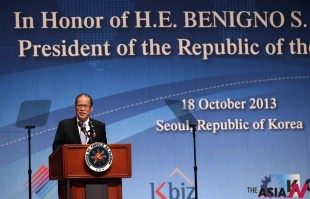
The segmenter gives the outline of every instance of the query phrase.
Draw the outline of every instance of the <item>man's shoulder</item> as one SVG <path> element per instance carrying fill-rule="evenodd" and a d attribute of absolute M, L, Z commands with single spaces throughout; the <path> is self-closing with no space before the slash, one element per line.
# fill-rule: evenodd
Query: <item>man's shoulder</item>
<path fill-rule="evenodd" d="M 106 125 L 104 123 L 98 120 L 92 119 L 93 118 L 90 119 L 94 124 L 99 125 Z"/>
<path fill-rule="evenodd" d="M 61 123 L 74 123 L 76 120 L 76 118 L 66 118 L 68 119 L 64 119 L 59 122 Z"/>

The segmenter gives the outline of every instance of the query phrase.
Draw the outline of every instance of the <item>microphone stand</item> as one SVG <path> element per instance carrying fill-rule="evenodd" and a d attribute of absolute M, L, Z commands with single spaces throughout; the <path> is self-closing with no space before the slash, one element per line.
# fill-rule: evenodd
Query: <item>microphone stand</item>
<path fill-rule="evenodd" d="M 29 199 L 33 198 L 32 197 L 32 185 L 31 176 L 32 172 L 31 167 L 31 129 L 35 128 L 35 126 L 33 125 L 31 126 L 25 126 L 25 129 L 28 129 L 28 155 L 29 163 L 28 176 L 29 192 Z"/>
<path fill-rule="evenodd" d="M 195 199 L 198 199 L 198 188 L 197 171 L 196 156 L 196 125 L 194 124 L 190 124 L 190 127 L 192 127 L 193 139 L 194 155 L 194 173 L 195 189 Z"/>

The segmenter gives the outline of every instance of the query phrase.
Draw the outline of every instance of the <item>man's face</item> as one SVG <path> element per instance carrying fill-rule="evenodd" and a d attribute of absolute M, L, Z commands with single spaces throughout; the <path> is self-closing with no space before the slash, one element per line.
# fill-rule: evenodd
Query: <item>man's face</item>
<path fill-rule="evenodd" d="M 89 97 L 82 95 L 77 100 L 77 102 L 75 106 L 75 111 L 77 116 L 80 121 L 85 122 L 88 118 L 90 114 L 93 110 L 93 106 L 91 106 L 90 99 Z"/>

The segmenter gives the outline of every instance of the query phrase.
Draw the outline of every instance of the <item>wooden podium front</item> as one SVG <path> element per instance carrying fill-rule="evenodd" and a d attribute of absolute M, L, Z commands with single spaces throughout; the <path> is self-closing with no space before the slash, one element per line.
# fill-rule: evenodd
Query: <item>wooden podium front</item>
<path fill-rule="evenodd" d="M 90 184 L 104 184 L 108 186 L 108 199 L 122 199 L 122 178 L 130 178 L 132 174 L 131 159 L 131 144 L 110 144 L 108 145 L 112 152 L 113 156 L 112 164 L 109 169 L 103 172 L 99 173 L 93 171 L 87 166 L 84 158 L 86 150 L 89 145 L 72 144 L 70 145 L 64 145 L 53 152 L 49 157 L 49 180 L 58 180 L 58 194 L 61 199 L 67 198 L 76 199 L 85 199 L 86 191 L 86 186 Z"/>

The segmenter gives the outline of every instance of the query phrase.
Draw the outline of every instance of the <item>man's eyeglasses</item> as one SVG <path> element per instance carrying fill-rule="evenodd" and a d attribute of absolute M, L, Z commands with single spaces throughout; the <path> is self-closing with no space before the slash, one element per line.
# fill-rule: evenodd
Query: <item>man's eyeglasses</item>
<path fill-rule="evenodd" d="M 91 107 L 91 105 L 79 104 L 77 104 L 76 107 L 80 109 L 82 108 L 86 109 Z"/>

